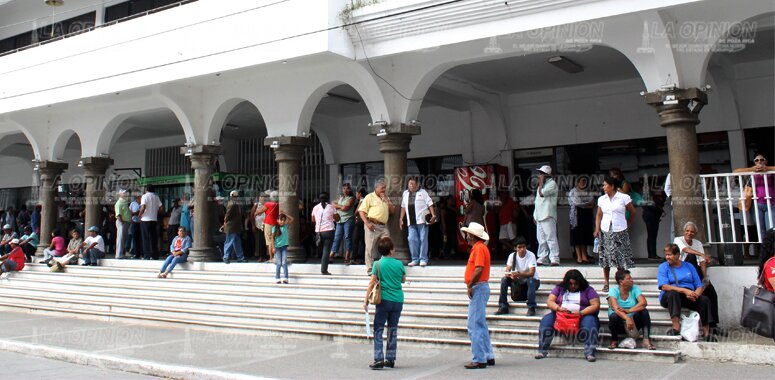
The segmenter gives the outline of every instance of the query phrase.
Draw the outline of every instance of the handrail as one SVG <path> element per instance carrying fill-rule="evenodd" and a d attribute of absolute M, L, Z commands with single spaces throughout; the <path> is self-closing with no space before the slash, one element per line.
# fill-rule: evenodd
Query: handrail
<path fill-rule="evenodd" d="M 101 28 L 114 25 L 123 22 L 148 15 L 149 14 L 158 12 L 181 6 L 198 0 L 181 0 L 181 1 L 128 16 L 105 23 L 89 27 L 73 32 L 61 35 L 42 41 L 4 52 L 0 53 L 0 57 L 16 53 L 28 49 L 47 44 L 52 42 L 61 40 L 88 32 Z M 55 24 L 51 24 L 52 29 Z"/>
<path fill-rule="evenodd" d="M 770 176 L 775 177 L 775 170 L 765 172 L 743 172 L 708 174 L 700 175 L 705 213 L 705 220 L 708 234 L 707 242 L 713 244 L 748 243 L 761 243 L 766 227 L 775 225 L 775 217 L 773 213 L 775 206 L 775 189 L 772 189 L 768 180 Z M 746 198 L 744 189 L 747 185 L 752 187 L 751 206 L 747 211 L 740 211 L 740 205 L 745 205 Z M 756 236 L 752 238 L 749 232 L 749 226 L 754 226 L 756 230 Z M 757 191 L 757 186 L 763 186 L 763 200 L 758 194 L 762 191 Z M 758 184 L 756 179 L 761 176 L 767 176 L 760 179 Z M 742 229 L 742 234 L 738 234 L 738 228 Z"/>

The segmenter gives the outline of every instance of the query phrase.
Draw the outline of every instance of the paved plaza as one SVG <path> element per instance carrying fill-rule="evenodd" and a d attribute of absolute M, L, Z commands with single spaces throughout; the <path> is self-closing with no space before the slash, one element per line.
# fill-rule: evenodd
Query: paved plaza
<path fill-rule="evenodd" d="M 548 359 L 536 362 L 530 353 L 498 355 L 496 366 L 474 372 L 461 367 L 471 356 L 466 349 L 437 348 L 400 343 L 396 368 L 377 371 L 367 369 L 372 357 L 371 345 L 365 342 L 342 342 L 316 338 L 306 339 L 281 335 L 254 335 L 231 332 L 153 326 L 120 322 L 107 322 L 56 316 L 20 313 L 3 310 L 0 317 L 5 333 L 0 345 L 3 351 L 0 361 L 7 370 L 0 374 L 1 379 L 72 379 L 81 378 L 102 379 L 137 379 L 154 377 L 185 378 L 201 378 L 352 379 L 374 378 L 395 379 L 461 379 L 473 377 L 502 378 L 518 377 L 555 379 L 564 378 L 614 379 L 625 373 L 644 379 L 719 379 L 724 378 L 757 379 L 772 378 L 773 367 L 765 365 L 742 365 L 700 361 L 690 361 L 673 364 L 603 360 L 590 364 L 580 359 Z M 118 372 L 123 369 L 142 373 Z M 90 366 L 69 363 L 86 363 Z"/>

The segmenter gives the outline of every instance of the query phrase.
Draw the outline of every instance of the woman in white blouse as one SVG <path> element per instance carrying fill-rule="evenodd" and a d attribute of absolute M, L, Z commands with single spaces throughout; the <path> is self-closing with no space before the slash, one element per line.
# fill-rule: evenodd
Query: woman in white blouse
<path fill-rule="evenodd" d="M 336 213 L 335 207 L 329 203 L 329 197 L 328 193 L 324 192 L 319 195 L 319 203 L 312 209 L 312 221 L 315 226 L 315 231 L 318 237 L 317 250 L 320 253 L 322 247 L 321 264 L 321 274 L 326 275 L 330 275 L 328 268 L 330 257 L 329 253 L 331 249 L 335 234 L 335 223 L 333 215 Z"/>
<path fill-rule="evenodd" d="M 636 211 L 629 195 L 617 191 L 619 182 L 611 176 L 605 176 L 603 189 L 605 194 L 598 199 L 598 209 L 596 219 L 596 228 L 594 236 L 601 239 L 601 251 L 599 255 L 599 264 L 603 268 L 604 282 L 603 292 L 607 292 L 609 288 L 609 276 L 611 266 L 620 269 L 628 269 L 634 266 L 628 228 L 636 216 Z M 625 211 L 629 211 L 629 221 L 625 216 Z"/>

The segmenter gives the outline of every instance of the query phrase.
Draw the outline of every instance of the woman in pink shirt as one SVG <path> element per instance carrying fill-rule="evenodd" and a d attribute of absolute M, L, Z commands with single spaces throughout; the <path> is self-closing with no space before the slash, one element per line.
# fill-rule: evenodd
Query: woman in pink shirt
<path fill-rule="evenodd" d="M 768 166 L 768 162 L 763 154 L 756 154 L 754 160 L 754 166 L 750 167 L 735 169 L 734 172 L 745 172 L 762 173 L 771 172 L 766 174 L 753 174 L 753 187 L 756 198 L 756 206 L 758 210 L 758 222 L 760 239 L 763 243 L 765 231 L 772 228 L 775 220 L 775 215 L 771 214 L 775 212 L 775 172 L 775 166 Z"/>
<path fill-rule="evenodd" d="M 47 263 L 54 257 L 63 257 L 66 253 L 66 245 L 60 229 L 57 228 L 52 231 L 52 240 L 50 244 L 49 248 L 44 250 L 44 258 L 39 263 Z"/>

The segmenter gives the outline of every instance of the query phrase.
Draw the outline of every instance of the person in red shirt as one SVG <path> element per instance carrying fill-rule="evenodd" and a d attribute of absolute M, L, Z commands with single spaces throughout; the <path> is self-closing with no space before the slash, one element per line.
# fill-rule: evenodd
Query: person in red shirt
<path fill-rule="evenodd" d="M 267 191 L 267 195 L 269 195 L 269 201 L 264 203 L 261 207 L 257 208 L 254 215 L 259 215 L 264 214 L 264 233 L 265 241 L 269 255 L 269 262 L 273 259 L 274 254 L 270 252 L 271 244 L 274 240 L 274 237 L 271 232 L 273 227 L 277 224 L 277 220 L 279 216 L 279 193 L 276 191 Z"/>
<path fill-rule="evenodd" d="M 759 267 L 760 285 L 764 287 L 771 292 L 775 292 L 775 228 L 768 230 L 765 234 L 762 246 L 761 257 Z"/>
<path fill-rule="evenodd" d="M 0 256 L 0 274 L 14 271 L 18 271 L 24 268 L 25 259 L 25 255 L 22 249 L 19 245 L 20 242 L 19 239 L 14 239 L 10 241 L 11 251 L 7 254 Z"/>
<path fill-rule="evenodd" d="M 490 238 L 480 223 L 473 222 L 460 230 L 466 235 L 466 239 L 471 247 L 470 256 L 466 268 L 464 280 L 465 280 L 469 299 L 468 318 L 468 330 L 473 356 L 472 362 L 463 366 L 468 369 L 474 369 L 485 368 L 489 365 L 495 365 L 494 355 L 486 320 L 486 307 L 490 294 L 489 280 L 490 268 L 490 253 L 486 243 Z"/>

